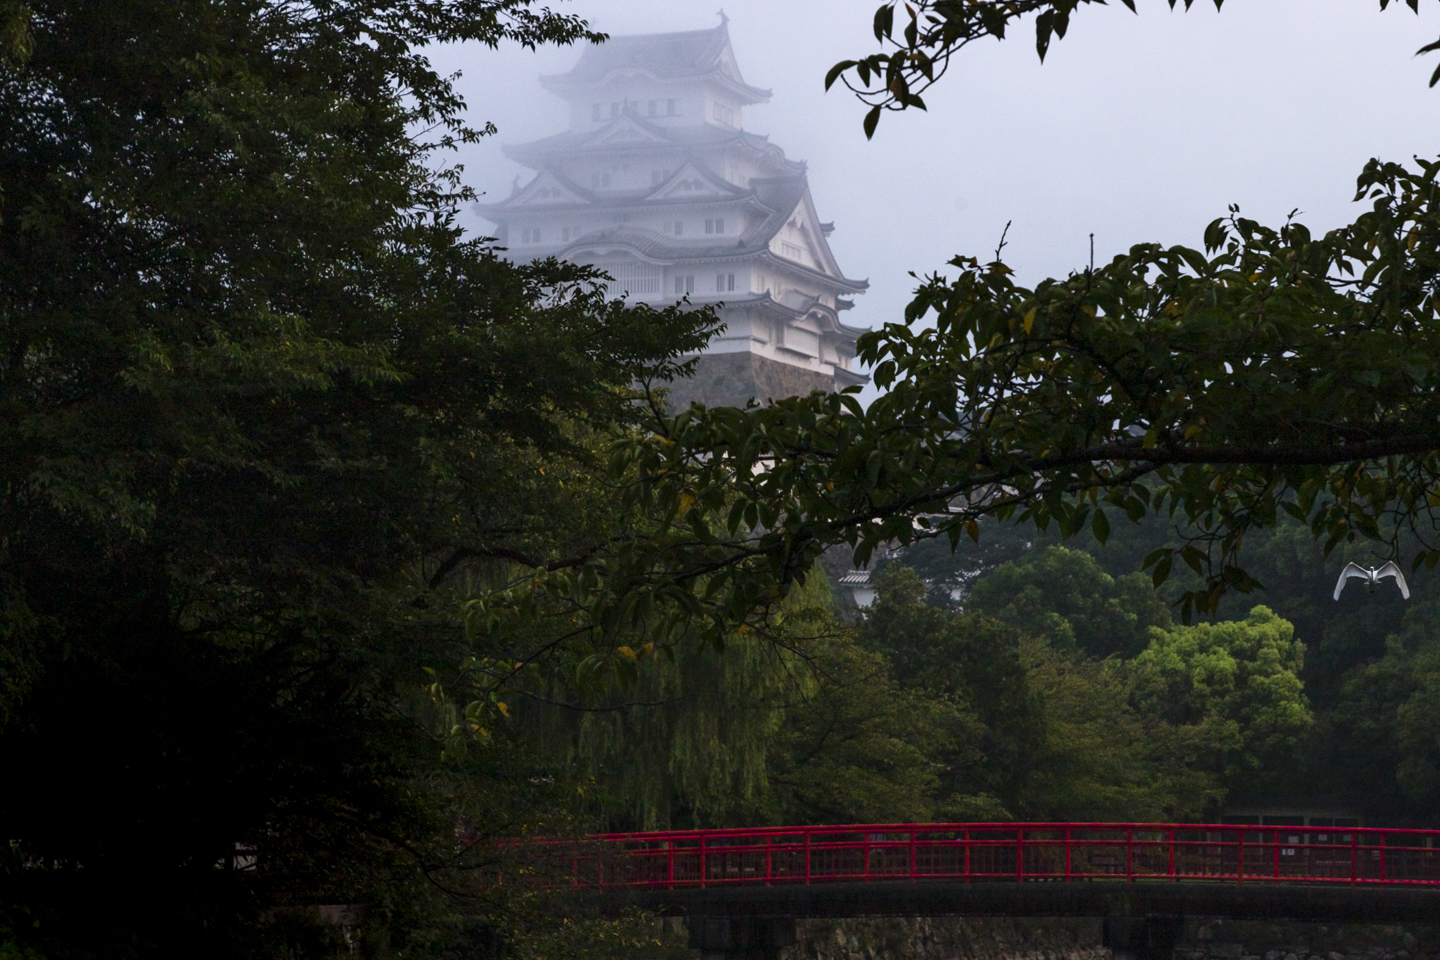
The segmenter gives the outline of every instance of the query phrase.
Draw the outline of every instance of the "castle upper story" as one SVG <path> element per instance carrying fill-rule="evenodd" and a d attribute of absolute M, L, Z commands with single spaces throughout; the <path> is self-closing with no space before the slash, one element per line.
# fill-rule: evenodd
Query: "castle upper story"
<path fill-rule="evenodd" d="M 810 192 L 805 163 L 790 159 L 768 138 L 744 130 L 744 108 L 768 101 L 771 92 L 745 83 L 736 63 L 725 22 L 712 30 L 620 37 L 586 48 L 571 71 L 541 78 L 545 87 L 568 103 L 569 129 L 541 140 L 505 147 L 508 155 L 535 172 L 504 201 L 480 208 L 513 258 L 525 260 L 551 256 L 597 265 L 612 277 L 610 294 L 659 304 L 687 297 L 693 302 L 723 303 L 725 328 L 708 352 L 747 352 L 837 378 L 838 384 L 865 382 L 849 370 L 859 329 L 840 323 L 839 316 L 869 284 L 844 276 L 826 240 L 834 226 L 820 219 Z"/>
<path fill-rule="evenodd" d="M 731 47 L 726 23 L 713 30 L 615 37 L 585 50 L 576 66 L 566 73 L 541 77 L 542 85 L 569 103 L 571 132 L 592 132 L 629 111 L 660 126 L 693 126 L 699 120 L 739 130 L 743 128 L 743 108 L 768 101 L 772 92 L 748 85 L 742 78 Z"/>

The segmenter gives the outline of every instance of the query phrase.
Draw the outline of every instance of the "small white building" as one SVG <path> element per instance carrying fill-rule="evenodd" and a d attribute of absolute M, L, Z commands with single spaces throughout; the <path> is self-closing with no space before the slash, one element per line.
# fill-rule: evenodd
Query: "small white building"
<path fill-rule="evenodd" d="M 805 163 L 787 159 L 780 148 L 743 128 L 743 108 L 769 100 L 770 92 L 745 84 L 736 64 L 726 24 L 711 30 L 619 37 L 586 49 L 570 72 L 541 78 L 546 87 L 569 103 L 569 130 L 535 142 L 507 147 L 508 155 L 536 171 L 503 202 L 480 208 L 497 226 L 497 237 L 520 262 L 551 255 L 598 266 L 614 278 L 611 294 L 662 306 L 686 296 L 695 304 L 721 304 L 724 329 L 702 357 L 696 378 L 671 389 L 675 403 L 733 404 L 864 384 L 867 378 L 851 370 L 856 339 L 863 329 L 844 325 L 838 317 L 869 284 L 844 277 L 826 241 L 834 226 L 820 220 L 808 187 Z"/>
<path fill-rule="evenodd" d="M 863 609 L 870 607 L 874 602 L 876 595 L 876 589 L 872 582 L 872 572 L 867 569 L 853 569 L 840 577 L 838 583 L 841 588 L 849 591 L 856 607 Z"/>

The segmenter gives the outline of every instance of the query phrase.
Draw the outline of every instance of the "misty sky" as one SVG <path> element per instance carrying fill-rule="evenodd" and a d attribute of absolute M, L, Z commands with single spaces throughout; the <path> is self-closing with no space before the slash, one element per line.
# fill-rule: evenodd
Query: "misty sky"
<path fill-rule="evenodd" d="M 823 93 L 823 75 L 833 63 L 873 51 L 869 25 L 877 0 L 723 0 L 737 59 L 747 83 L 773 90 L 771 103 L 745 109 L 745 128 L 768 135 L 793 158 L 806 160 L 818 212 L 837 226 L 830 243 L 845 273 L 872 283 L 844 321 L 871 328 L 900 318 L 915 282 L 907 273 L 938 270 L 957 252 L 989 259 L 1006 222 L 1013 221 L 1004 255 L 1024 283 L 1084 267 L 1092 231 L 1099 263 L 1141 241 L 1200 246 L 1203 227 L 1236 202 L 1249 217 L 1278 224 L 1292 208 L 1316 232 L 1354 219 L 1354 178 L 1370 156 L 1399 160 L 1440 154 L 1440 88 L 1426 88 L 1437 57 L 1414 58 L 1413 51 L 1440 36 L 1440 4 L 1426 1 L 1418 18 L 1397 1 L 1382 15 L 1377 0 L 1227 0 L 1222 14 L 1202 0 L 1188 12 L 1170 12 L 1163 0 L 1137 0 L 1138 17 L 1119 4 L 1080 10 L 1041 66 L 1029 21 L 1005 42 L 970 47 L 939 86 L 926 95 L 929 113 L 886 114 L 872 142 L 861 133 L 862 107 L 839 88 Z M 499 148 L 564 130 L 563 103 L 539 87 L 538 74 L 566 71 L 579 55 L 576 49 L 490 51 L 477 45 L 432 51 L 439 69 L 460 72 L 473 124 L 494 121 L 500 133 L 461 155 L 467 182 L 498 200 L 526 170 L 505 158 Z M 613 35 L 714 27 L 719 0 L 577 0 L 557 5 Z M 466 225 L 486 230 L 478 216 Z"/>

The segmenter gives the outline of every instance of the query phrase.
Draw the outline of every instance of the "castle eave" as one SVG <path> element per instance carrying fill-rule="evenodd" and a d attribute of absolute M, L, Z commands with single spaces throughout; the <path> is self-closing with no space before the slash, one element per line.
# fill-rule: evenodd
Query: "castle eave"
<path fill-rule="evenodd" d="M 763 249 L 766 256 L 772 265 L 781 266 L 799 271 L 814 279 L 822 281 L 853 292 L 861 292 L 869 288 L 868 280 L 855 280 L 841 276 L 834 276 L 801 263 L 776 255 L 769 248 L 767 244 Z"/>
<path fill-rule="evenodd" d="M 678 126 L 664 126 L 650 123 L 646 118 L 628 113 L 602 128 L 584 131 L 569 131 L 526 143 L 503 145 L 502 150 L 509 157 L 523 163 L 538 160 L 619 153 L 670 148 L 681 149 L 703 146 L 716 146 L 737 142 L 757 154 L 772 154 L 789 169 L 803 170 L 803 163 L 785 159 L 780 148 L 769 142 L 768 137 L 733 128 L 707 123 Z M 654 137 L 653 141 L 625 139 L 607 141 L 606 137 L 616 124 L 632 122 Z"/>
<path fill-rule="evenodd" d="M 563 249 L 560 255 L 565 256 L 595 247 L 624 247 L 655 262 L 671 264 L 692 261 L 725 262 L 755 257 L 763 248 L 743 247 L 728 244 L 698 243 L 690 245 L 672 240 L 658 233 L 630 228 L 619 228 L 611 230 L 595 231 L 584 235 Z"/>
<path fill-rule="evenodd" d="M 738 82 L 719 71 L 672 76 L 662 75 L 645 68 L 617 68 L 595 79 L 576 79 L 567 74 L 545 75 L 540 78 L 542 84 L 546 89 L 563 97 L 590 91 L 597 91 L 621 81 L 632 79 L 646 80 L 658 84 L 681 82 L 714 84 L 732 95 L 742 105 L 752 105 L 769 102 L 773 91 L 752 86 L 743 82 Z"/>

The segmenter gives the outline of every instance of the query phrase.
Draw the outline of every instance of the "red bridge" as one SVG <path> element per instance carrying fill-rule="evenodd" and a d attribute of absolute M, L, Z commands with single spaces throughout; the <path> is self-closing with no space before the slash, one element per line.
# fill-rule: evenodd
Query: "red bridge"
<path fill-rule="evenodd" d="M 938 881 L 984 881 L 1193 880 L 1236 883 L 1317 883 L 1440 886 L 1440 831 L 1280 826 L 1077 822 L 1061 823 L 884 824 L 653 832 L 598 836 L 608 855 L 578 863 L 576 882 L 611 887 L 680 889 L 752 884 L 766 885 Z"/>
<path fill-rule="evenodd" d="M 1103 918 L 1103 941 L 1121 958 L 1166 959 L 1188 919 L 1227 917 L 1358 923 L 1433 922 L 1440 917 L 1440 831 L 1157 823 L 965 823 L 957 824 L 883 824 L 637 833 L 602 835 L 571 863 L 576 892 L 688 918 L 692 945 L 709 960 L 773 960 L 778 950 L 794 941 L 797 917 L 938 916 L 1074 916 Z"/>

